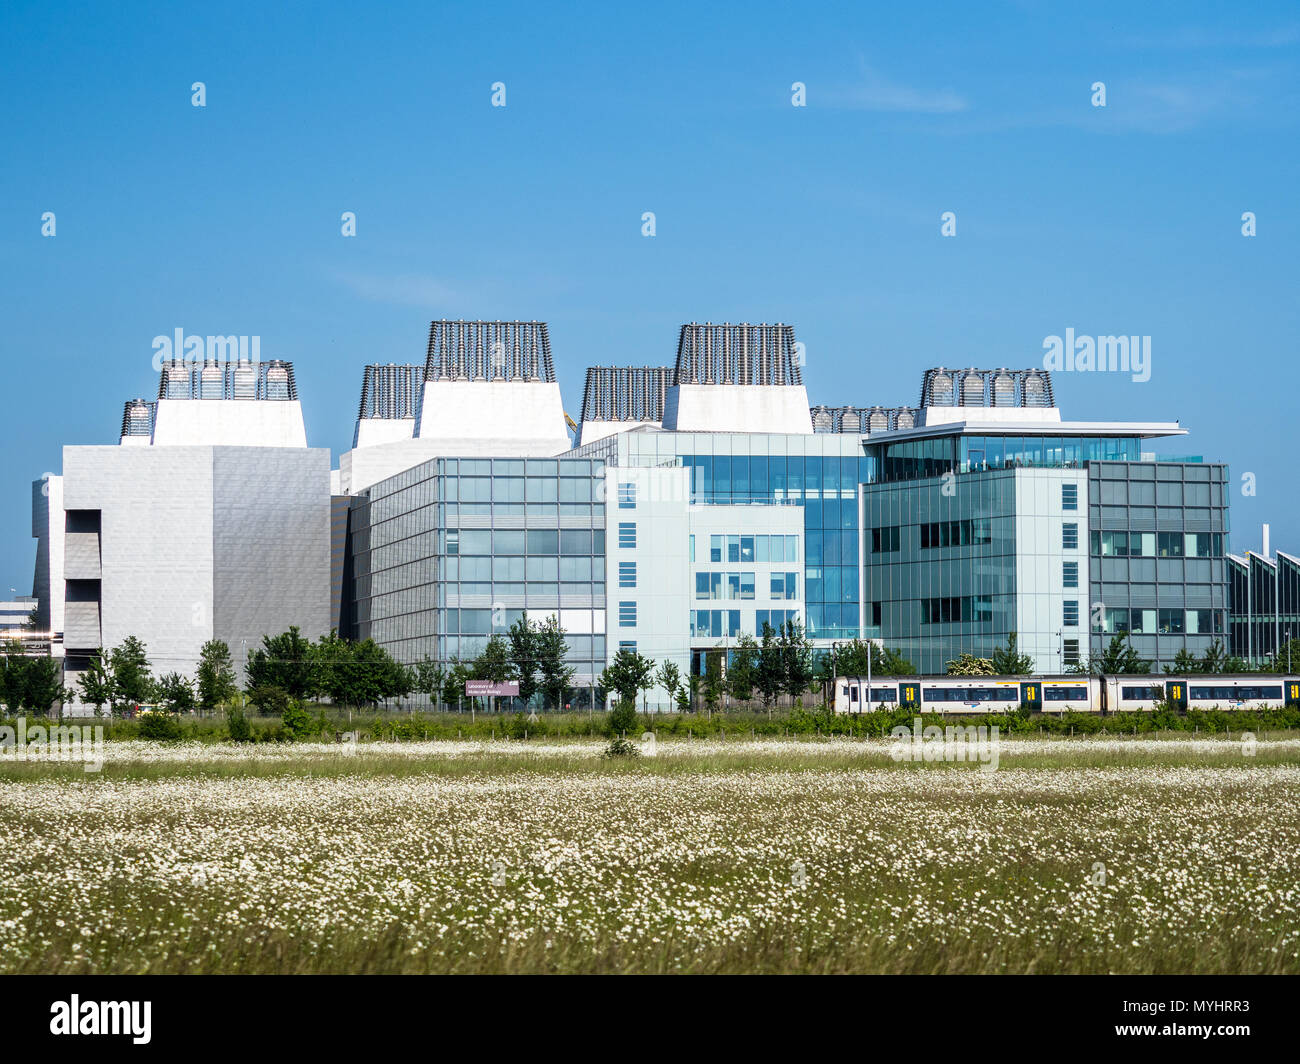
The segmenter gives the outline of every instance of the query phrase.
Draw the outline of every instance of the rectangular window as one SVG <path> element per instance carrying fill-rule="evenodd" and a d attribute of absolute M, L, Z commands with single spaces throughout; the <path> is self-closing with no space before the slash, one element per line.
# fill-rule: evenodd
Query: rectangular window
<path fill-rule="evenodd" d="M 1158 611 L 1159 615 L 1159 634 L 1183 634 L 1185 625 L 1184 609 L 1167 609 L 1163 608 Z"/>
<path fill-rule="evenodd" d="M 619 649 L 626 649 L 635 652 L 637 649 L 637 642 L 634 640 L 629 640 L 627 641 L 620 641 L 618 645 Z"/>
<path fill-rule="evenodd" d="M 618 483 L 618 505 L 620 509 L 635 509 L 637 492 L 635 483 Z"/>
<path fill-rule="evenodd" d="M 626 588 L 635 588 L 637 585 L 637 562 L 620 562 L 618 566 L 618 586 Z"/>
<path fill-rule="evenodd" d="M 715 534 L 710 536 L 710 561 L 715 563 L 722 562 L 722 547 L 723 539 L 722 535 Z"/>
<path fill-rule="evenodd" d="M 708 599 L 710 596 L 710 574 L 706 572 L 696 572 L 696 588 L 695 597 L 697 600 L 702 599 Z"/>
<path fill-rule="evenodd" d="M 1068 483 L 1061 485 L 1062 509 L 1068 511 L 1076 511 L 1078 508 L 1078 485 L 1073 483 Z"/>
<path fill-rule="evenodd" d="M 637 606 L 635 601 L 628 601 L 624 600 L 619 602 L 618 611 L 618 622 L 620 628 L 636 627 L 637 619 Z"/>
<path fill-rule="evenodd" d="M 618 526 L 618 546 L 622 549 L 635 549 L 637 545 L 637 527 L 635 522 L 620 522 Z"/>
<path fill-rule="evenodd" d="M 1076 562 L 1062 562 L 1062 579 L 1063 587 L 1068 588 L 1077 588 L 1079 585 L 1079 564 Z"/>
<path fill-rule="evenodd" d="M 1184 556 L 1185 534 L 1181 532 L 1158 532 L 1157 537 L 1157 553 L 1159 557 L 1180 557 Z"/>
<path fill-rule="evenodd" d="M 1079 539 L 1078 528 L 1078 524 L 1074 522 L 1067 522 L 1062 525 L 1062 549 L 1078 549 Z"/>
<path fill-rule="evenodd" d="M 1079 647 L 1081 642 L 1077 639 L 1065 639 L 1063 642 L 1063 664 L 1069 666 L 1079 664 L 1080 656 Z"/>
<path fill-rule="evenodd" d="M 742 573 L 740 576 L 740 598 L 743 600 L 752 600 L 755 596 L 755 574 L 751 573 Z"/>
<path fill-rule="evenodd" d="M 897 552 L 900 548 L 900 526 L 888 526 L 880 528 L 871 529 L 872 553 L 878 553 Z"/>
<path fill-rule="evenodd" d="M 1079 622 L 1079 605 L 1078 600 L 1065 600 L 1063 604 L 1063 625 L 1066 627 L 1077 627 Z"/>

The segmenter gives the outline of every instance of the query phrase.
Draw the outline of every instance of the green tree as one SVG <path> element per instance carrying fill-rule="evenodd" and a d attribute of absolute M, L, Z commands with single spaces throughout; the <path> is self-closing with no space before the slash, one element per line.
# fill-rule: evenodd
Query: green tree
<path fill-rule="evenodd" d="M 449 704 L 460 705 L 465 697 L 465 684 L 467 680 L 474 678 L 472 664 L 462 661 L 458 656 L 452 658 L 443 689 L 444 701 Z"/>
<path fill-rule="evenodd" d="M 287 632 L 274 636 L 263 636 L 263 647 L 250 652 L 246 668 L 248 689 L 262 686 L 278 686 L 295 698 L 311 698 L 317 691 L 313 646 L 308 638 L 303 637 L 298 626 L 291 626 Z"/>
<path fill-rule="evenodd" d="M 1291 639 L 1283 642 L 1269 664 L 1269 671 L 1280 673 L 1293 673 L 1300 669 L 1300 640 Z M 1244 659 L 1229 657 L 1224 653 L 1219 660 L 1219 666 L 1215 671 L 1225 672 L 1246 671 Z M 1228 668 L 1229 663 L 1240 663 L 1242 668 Z M 1222 652 L 1222 645 L 1217 642 L 1210 649 L 1219 648 Z M 1210 653 L 1207 649 L 1206 657 L 1208 660 Z M 1208 667 L 1205 671 L 1211 671 Z"/>
<path fill-rule="evenodd" d="M 537 658 L 541 676 L 540 687 L 546 700 L 557 710 L 563 707 L 576 670 L 567 664 L 568 646 L 565 633 L 557 618 L 552 617 L 537 628 L 535 643 Z"/>
<path fill-rule="evenodd" d="M 227 725 L 231 742 L 252 742 L 252 729 L 242 709 L 238 706 L 233 706 L 230 711 L 227 718 Z"/>
<path fill-rule="evenodd" d="M 1161 670 L 1168 675 L 1184 675 L 1203 671 L 1203 662 L 1197 658 L 1184 647 L 1179 650 L 1172 663 L 1164 666 Z"/>
<path fill-rule="evenodd" d="M 1100 675 L 1133 674 L 1145 675 L 1151 672 L 1152 662 L 1139 656 L 1128 641 L 1125 633 L 1116 633 L 1103 654 L 1089 658 L 1089 671 Z"/>
<path fill-rule="evenodd" d="M 1017 633 L 1013 631 L 1009 633 L 1006 646 L 995 649 L 989 660 L 993 669 L 993 675 L 1015 676 L 1020 675 L 1031 675 L 1034 671 L 1034 659 L 1029 655 L 1018 652 Z"/>
<path fill-rule="evenodd" d="M 134 636 L 128 636 L 121 645 L 112 649 L 109 658 L 109 666 L 112 674 L 114 707 L 119 711 L 125 706 L 150 702 L 154 689 L 146 645 Z"/>
<path fill-rule="evenodd" d="M 171 672 L 160 677 L 157 683 L 157 694 L 160 701 L 166 704 L 170 712 L 179 713 L 191 711 L 196 704 L 194 688 L 190 680 L 176 672 Z"/>
<path fill-rule="evenodd" d="M 656 663 L 630 647 L 620 647 L 611 663 L 602 671 L 599 683 L 605 690 L 616 692 L 621 700 L 635 705 L 640 692 L 652 686 Z"/>
<path fill-rule="evenodd" d="M 808 690 L 815 674 L 812 645 L 805 635 L 802 625 L 798 621 L 792 620 L 782 625 L 779 641 L 783 671 L 783 688 L 792 700 L 802 697 Z"/>
<path fill-rule="evenodd" d="M 23 677 L 22 705 L 31 712 L 40 716 L 48 716 L 54 704 L 72 696 L 71 692 L 63 687 L 62 661 L 49 656 L 28 658 Z"/>
<path fill-rule="evenodd" d="M 414 690 L 429 695 L 434 702 L 440 704 L 445 701 L 444 697 L 447 678 L 447 670 L 439 663 L 432 659 L 426 654 L 414 667 Z"/>
<path fill-rule="evenodd" d="M 221 705 L 232 701 L 237 695 L 239 689 L 230 649 L 225 641 L 214 639 L 205 642 L 201 648 L 196 673 L 197 703 L 203 710 L 211 712 Z"/>
<path fill-rule="evenodd" d="M 263 716 L 282 716 L 290 698 L 283 688 L 269 684 L 253 688 L 249 693 L 249 703 L 255 706 Z"/>
<path fill-rule="evenodd" d="M 740 702 L 749 702 L 753 697 L 753 693 L 756 682 L 759 658 L 759 644 L 752 635 L 745 633 L 740 636 L 737 646 L 732 655 L 727 674 L 728 688 L 732 698 Z"/>
<path fill-rule="evenodd" d="M 726 689 L 722 666 L 724 655 L 722 651 L 714 651 L 705 653 L 705 673 L 702 685 L 703 694 L 706 707 L 710 713 L 717 711 L 722 695 Z"/>
<path fill-rule="evenodd" d="M 514 678 L 519 687 L 519 698 L 525 707 L 531 702 L 538 689 L 538 628 L 530 621 L 526 611 L 510 627 L 507 634 L 510 660 L 513 668 Z"/>
<path fill-rule="evenodd" d="M 655 678 L 655 682 L 667 693 L 671 704 L 677 704 L 677 694 L 682 682 L 680 670 L 676 663 L 666 659 L 661 665 Z"/>
<path fill-rule="evenodd" d="M 785 686 L 786 670 L 781 646 L 771 625 L 765 622 L 763 627 L 759 644 L 756 684 L 762 696 L 764 706 L 770 710 L 773 703 Z"/>
<path fill-rule="evenodd" d="M 628 701 L 618 701 L 609 715 L 608 726 L 610 735 L 615 738 L 623 737 L 630 733 L 635 733 L 637 726 L 637 714 L 634 702 Z"/>
<path fill-rule="evenodd" d="M 113 701 L 113 689 L 112 676 L 106 663 L 102 650 L 97 649 L 91 656 L 85 669 L 78 680 L 82 699 L 85 703 L 94 705 L 97 717 L 101 714 L 103 706 Z"/>
<path fill-rule="evenodd" d="M 855 639 L 839 645 L 835 653 L 835 671 L 841 676 L 865 677 L 868 673 L 867 661 L 871 661 L 871 676 L 898 676 L 917 675 L 914 664 L 897 651 L 879 646 L 872 640 Z"/>
<path fill-rule="evenodd" d="M 29 659 L 22 654 L 22 646 L 17 641 L 6 643 L 0 655 L 0 699 L 5 705 L 9 714 L 15 716 L 22 712 Z"/>

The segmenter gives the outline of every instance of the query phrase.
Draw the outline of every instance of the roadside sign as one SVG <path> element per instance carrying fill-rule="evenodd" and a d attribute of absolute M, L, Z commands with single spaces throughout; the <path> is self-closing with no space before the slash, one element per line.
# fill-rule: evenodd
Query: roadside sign
<path fill-rule="evenodd" d="M 466 680 L 465 685 L 465 695 L 470 696 L 519 696 L 519 686 L 517 682 L 505 682 L 499 683 L 482 680 Z"/>

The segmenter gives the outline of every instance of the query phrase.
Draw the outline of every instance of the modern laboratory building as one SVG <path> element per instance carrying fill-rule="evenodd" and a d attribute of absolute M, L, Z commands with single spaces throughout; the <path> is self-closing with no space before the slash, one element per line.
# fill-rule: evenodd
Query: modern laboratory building
<path fill-rule="evenodd" d="M 1228 620 L 1227 467 L 1197 460 L 1157 461 L 1147 442 L 1186 434 L 1177 422 L 1065 421 L 1055 399 L 1060 382 L 1043 369 L 925 369 L 915 405 L 811 406 L 791 325 L 687 323 L 665 365 L 588 368 L 579 421 L 565 414 L 545 323 L 434 321 L 422 364 L 364 366 L 353 446 L 330 471 L 327 452 L 307 447 L 291 369 L 286 363 L 218 362 L 164 366 L 157 401 L 129 403 L 118 446 L 65 448 L 63 475 L 37 484 L 33 510 L 38 549 L 36 595 L 71 660 L 134 633 L 184 673 L 204 638 L 224 637 L 235 651 L 293 623 L 312 635 L 331 629 L 381 643 L 401 660 L 470 658 L 520 616 L 557 617 L 567 633 L 579 704 L 620 645 L 698 673 L 708 652 L 732 649 L 741 635 L 797 619 L 819 650 L 856 637 L 879 639 L 934 674 L 963 652 L 986 657 L 1013 632 L 1042 672 L 1070 668 L 1123 632 L 1141 655 L 1162 662 L 1225 638 Z M 288 390 L 269 382 L 287 370 Z"/>

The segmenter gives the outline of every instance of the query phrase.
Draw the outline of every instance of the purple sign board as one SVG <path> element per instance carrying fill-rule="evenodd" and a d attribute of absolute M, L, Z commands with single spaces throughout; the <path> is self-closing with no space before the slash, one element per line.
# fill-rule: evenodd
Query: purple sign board
<path fill-rule="evenodd" d="M 517 696 L 519 692 L 519 686 L 517 682 L 503 682 L 499 683 L 485 680 L 466 680 L 465 685 L 465 695 L 470 696 Z"/>

